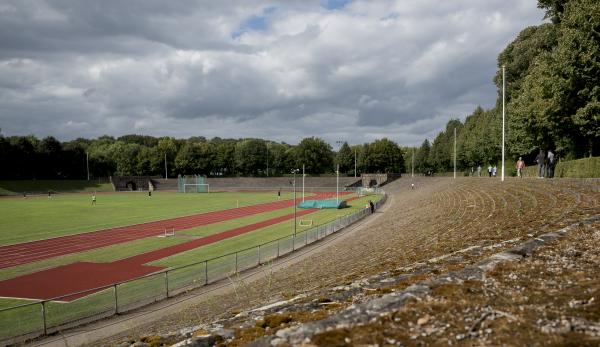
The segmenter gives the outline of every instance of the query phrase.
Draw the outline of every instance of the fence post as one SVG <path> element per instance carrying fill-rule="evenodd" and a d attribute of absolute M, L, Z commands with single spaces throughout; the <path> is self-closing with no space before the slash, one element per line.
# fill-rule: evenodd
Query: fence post
<path fill-rule="evenodd" d="M 261 264 L 260 259 L 260 246 L 261 246 L 259 243 L 258 248 L 258 258 L 257 265 L 260 265 Z"/>
<path fill-rule="evenodd" d="M 169 286 L 168 275 L 168 271 L 169 270 L 165 271 L 165 279 L 166 295 L 167 300 L 169 297 Z"/>
<path fill-rule="evenodd" d="M 280 254 L 280 241 L 278 238 L 277 243 L 277 258 L 279 258 Z"/>
<path fill-rule="evenodd" d="M 238 252 L 236 252 L 235 255 L 235 272 L 237 275 L 238 271 Z"/>
<path fill-rule="evenodd" d="M 47 325 L 46 312 L 45 301 L 43 301 L 41 302 L 42 308 L 43 328 L 43 334 L 46 335 L 47 335 Z"/>
<path fill-rule="evenodd" d="M 305 247 L 308 243 L 307 240 L 308 234 L 308 230 L 306 230 L 305 233 Z"/>
<path fill-rule="evenodd" d="M 209 284 L 208 283 L 208 264 L 206 259 L 205 264 L 205 285 Z"/>
<path fill-rule="evenodd" d="M 295 234 L 293 234 L 292 237 L 292 252 L 295 251 Z"/>
<path fill-rule="evenodd" d="M 115 315 L 117 315 L 119 314 L 118 309 L 118 301 L 117 288 L 117 284 L 114 284 L 113 289 L 114 287 L 114 301 L 115 311 Z"/>

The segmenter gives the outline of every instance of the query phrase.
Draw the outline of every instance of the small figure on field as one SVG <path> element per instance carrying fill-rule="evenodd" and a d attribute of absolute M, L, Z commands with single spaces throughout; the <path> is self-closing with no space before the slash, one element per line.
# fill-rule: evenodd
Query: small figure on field
<path fill-rule="evenodd" d="M 149 190 L 148 192 L 148 196 L 151 197 L 152 195 L 152 190 Z"/>
<path fill-rule="evenodd" d="M 525 163 L 522 159 L 522 157 L 519 157 L 519 159 L 516 164 L 517 174 L 519 178 L 522 178 L 523 173 L 522 172 L 525 167 Z"/>
<path fill-rule="evenodd" d="M 477 169 L 477 173 L 478 177 L 481 177 L 481 173 L 482 169 L 481 165 L 478 165 Z"/>
<path fill-rule="evenodd" d="M 51 196 L 51 191 L 48 191 L 48 199 L 51 199 L 52 195 Z"/>
<path fill-rule="evenodd" d="M 496 177 L 497 173 L 497 167 L 494 165 L 492 169 L 492 176 L 495 177 Z"/>
<path fill-rule="evenodd" d="M 23 192 L 23 198 L 27 198 L 26 192 Z"/>
<path fill-rule="evenodd" d="M 554 174 L 555 161 L 555 157 L 554 153 L 550 150 L 549 150 L 547 155 L 546 172 L 548 178 L 553 178 Z"/>
<path fill-rule="evenodd" d="M 369 206 L 371 214 L 373 214 L 375 209 L 374 203 L 370 200 L 369 201 Z"/>
<path fill-rule="evenodd" d="M 490 164 L 488 167 L 488 173 L 489 177 L 492 177 L 492 167 Z"/>
<path fill-rule="evenodd" d="M 277 195 L 277 199 L 280 200 L 281 196 L 281 189 L 279 189 Z"/>
<path fill-rule="evenodd" d="M 474 175 L 474 169 L 475 168 L 471 167 L 471 171 L 470 176 L 473 177 Z"/>
<path fill-rule="evenodd" d="M 540 150 L 539 154 L 536 157 L 535 161 L 537 162 L 538 166 L 538 178 L 544 178 L 545 172 L 545 162 L 546 158 L 545 154 L 543 150 Z"/>
<path fill-rule="evenodd" d="M 92 205 L 96 205 L 96 192 L 94 192 L 92 196 Z"/>
<path fill-rule="evenodd" d="M 414 189 L 415 187 L 414 183 L 411 183 L 411 189 Z"/>

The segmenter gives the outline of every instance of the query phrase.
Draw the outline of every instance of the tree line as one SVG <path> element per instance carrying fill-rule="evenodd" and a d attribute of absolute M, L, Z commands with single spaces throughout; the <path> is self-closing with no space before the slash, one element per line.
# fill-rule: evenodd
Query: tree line
<path fill-rule="evenodd" d="M 356 164 L 357 173 L 366 172 L 399 172 L 404 168 L 403 153 L 397 144 L 385 138 L 366 144 L 351 146 L 345 142 L 336 153 L 330 145 L 321 139 L 314 137 L 304 138 L 299 144 L 295 145 L 260 139 L 230 139 L 195 137 L 184 139 L 138 135 L 127 135 L 119 137 L 104 136 L 94 139 L 79 138 L 72 141 L 61 142 L 53 137 L 39 139 L 34 136 L 15 136 L 5 137 L 0 134 L 0 162 L 4 163 L 0 174 L 0 179 L 86 179 L 88 164 L 91 177 L 138 175 L 165 176 L 165 165 L 170 178 L 181 174 L 197 174 L 215 177 L 238 176 L 279 176 L 289 174 L 292 169 L 301 169 L 304 164 L 307 174 L 334 174 L 338 164 L 341 175 L 353 175 Z"/>
<path fill-rule="evenodd" d="M 479 165 L 500 165 L 501 155 L 502 91 L 502 65 L 506 70 L 506 158 L 510 163 L 521 157 L 531 164 L 540 150 L 552 150 L 560 158 L 569 160 L 600 154 L 600 3 L 596 0 L 539 0 L 537 6 L 545 10 L 550 22 L 524 29 L 498 56 L 498 68 L 494 81 L 498 88 L 497 105 L 487 111 L 478 106 L 463 122 L 453 118 L 433 141 L 425 140 L 420 147 L 405 149 L 410 156 L 415 152 L 415 168 L 416 172 L 437 171 L 452 171 L 453 165 L 454 128 L 457 132 L 457 166 L 459 170 L 468 170 Z M 408 171 L 412 162 L 412 156 L 406 163 Z"/>

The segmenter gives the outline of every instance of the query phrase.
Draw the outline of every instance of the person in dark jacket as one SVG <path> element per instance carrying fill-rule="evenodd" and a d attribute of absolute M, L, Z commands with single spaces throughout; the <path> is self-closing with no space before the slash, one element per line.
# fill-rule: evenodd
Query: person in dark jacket
<path fill-rule="evenodd" d="M 546 162 L 546 174 L 548 178 L 553 178 L 554 174 L 554 168 L 556 163 L 555 160 L 555 156 L 553 152 L 549 150 L 547 155 Z"/>
<path fill-rule="evenodd" d="M 544 178 L 545 172 L 545 163 L 546 159 L 545 152 L 542 150 L 541 149 L 538 155 L 537 155 L 535 159 L 538 165 L 538 178 Z"/>
<path fill-rule="evenodd" d="M 371 214 L 374 213 L 374 209 L 375 209 L 374 203 L 370 200 L 369 201 L 369 205 L 371 213 Z"/>

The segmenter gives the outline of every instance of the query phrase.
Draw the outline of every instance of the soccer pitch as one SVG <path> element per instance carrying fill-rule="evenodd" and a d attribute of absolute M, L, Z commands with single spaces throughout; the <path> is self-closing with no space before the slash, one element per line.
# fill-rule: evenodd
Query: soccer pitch
<path fill-rule="evenodd" d="M 277 192 L 234 192 L 186 194 L 167 192 L 156 192 L 150 197 L 146 194 L 125 192 L 97 195 L 97 205 L 91 206 L 91 194 L 66 194 L 54 196 L 49 199 L 45 196 L 0 199 L 0 246 L 67 235 L 74 235 L 95 230 L 183 216 L 230 209 L 277 201 Z M 293 206 L 213 223 L 184 230 L 176 230 L 177 237 L 158 238 L 154 236 L 63 255 L 6 268 L 0 270 L 0 281 L 46 269 L 81 261 L 106 263 L 187 242 L 192 239 L 209 236 L 233 229 L 292 214 Z M 254 246 L 294 233 L 294 220 L 286 220 L 244 234 L 155 261 L 153 265 L 168 267 L 185 265 L 203 259 L 209 259 L 234 251 Z M 300 219 L 312 219 L 313 226 L 295 226 L 298 232 L 326 223 L 363 208 L 369 199 L 378 200 L 378 195 L 353 200 L 345 210 L 320 210 Z M 290 199 L 293 193 L 282 193 L 281 200 Z M 346 199 L 356 196 L 352 194 L 342 197 Z"/>
<path fill-rule="evenodd" d="M 145 222 L 227 209 L 277 201 L 277 192 L 228 192 L 185 194 L 170 192 L 155 192 L 150 196 L 143 192 L 121 192 L 117 193 L 98 193 L 96 205 L 92 205 L 92 194 L 57 194 L 49 198 L 45 196 L 13 197 L 0 199 L 0 246 L 75 234 L 114 227 L 141 223 Z M 282 193 L 281 199 L 289 199 L 292 193 Z"/>
<path fill-rule="evenodd" d="M 231 209 L 278 201 L 277 192 L 243 192 L 185 194 L 164 192 L 156 192 L 150 196 L 140 193 L 116 193 L 97 195 L 97 205 L 91 206 L 91 194 L 62 194 L 49 199 L 45 196 L 22 198 L 10 198 L 0 199 L 0 238 L 2 245 L 66 235 L 71 235 L 111 227 Z M 229 272 L 234 258 L 221 256 L 253 247 L 278 239 L 282 239 L 282 248 L 291 246 L 289 237 L 295 230 L 298 234 L 297 243 L 306 243 L 307 231 L 363 209 L 368 200 L 378 201 L 381 196 L 373 195 L 359 198 L 353 193 L 339 198 L 352 200 L 345 209 L 299 210 L 311 213 L 298 217 L 297 222 L 310 220 L 312 225 L 298 225 L 294 229 L 293 207 L 286 207 L 252 214 L 237 218 L 219 220 L 209 224 L 176 231 L 176 237 L 160 237 L 153 236 L 60 256 L 0 269 L 0 281 L 80 262 L 109 263 L 183 244 L 199 238 L 208 237 L 282 217 L 281 221 L 206 245 L 164 257 L 145 264 L 165 268 L 174 268 L 206 260 L 210 261 L 210 268 L 206 274 L 206 279 L 222 275 L 222 271 Z M 59 303 L 49 302 L 47 306 L 50 320 L 56 323 L 101 312 L 111 305 L 113 296 L 109 290 L 96 293 L 69 303 Z M 0 313 L 0 338 L 40 329 L 39 304 Z M 140 298 L 159 296 L 164 292 L 164 278 L 153 276 L 119 286 L 119 304 L 127 306 L 127 302 L 133 303 Z M 202 264 L 171 272 L 170 286 L 187 286 L 201 268 Z M 0 309 L 33 302 L 14 298 L 1 298 Z M 268 254 L 269 247 L 265 247 L 265 257 L 273 257 L 275 250 L 272 243 L 270 249 L 272 254 Z M 282 193 L 281 200 L 291 200 L 292 193 Z M 240 252 L 240 262 L 244 261 L 244 252 Z"/>

